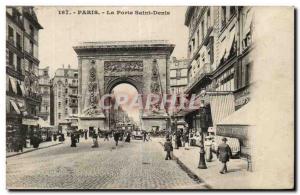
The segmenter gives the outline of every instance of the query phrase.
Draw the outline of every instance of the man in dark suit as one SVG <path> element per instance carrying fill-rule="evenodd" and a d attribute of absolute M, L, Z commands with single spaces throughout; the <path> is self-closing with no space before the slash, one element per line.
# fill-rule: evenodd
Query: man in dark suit
<path fill-rule="evenodd" d="M 167 153 L 166 152 L 166 156 L 165 160 L 169 160 L 170 159 L 171 160 L 172 159 L 171 156 L 171 152 L 173 151 L 173 147 L 171 142 L 169 138 L 167 138 L 167 140 L 164 144 L 164 149 Z"/>
<path fill-rule="evenodd" d="M 221 162 L 222 162 L 223 166 L 220 172 L 222 174 L 228 173 L 227 172 L 227 167 L 226 163 L 228 162 L 232 155 L 231 150 L 229 146 L 226 142 L 227 142 L 227 139 L 225 137 L 221 140 L 223 141 L 218 147 L 217 152 L 217 156 Z"/>

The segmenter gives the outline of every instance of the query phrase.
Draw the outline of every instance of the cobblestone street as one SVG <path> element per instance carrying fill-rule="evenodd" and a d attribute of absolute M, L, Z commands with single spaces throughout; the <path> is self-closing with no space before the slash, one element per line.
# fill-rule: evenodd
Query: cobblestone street
<path fill-rule="evenodd" d="M 136 189 L 185 189 L 183 188 L 202 189 L 206 187 L 194 181 L 179 166 L 174 160 L 170 161 L 164 160 L 165 155 L 161 145 L 155 141 L 152 141 L 144 143 L 140 140 L 134 140 L 130 143 L 121 142 L 119 146 L 115 147 L 113 141 L 105 142 L 101 139 L 99 143 L 100 148 L 91 148 L 92 143 L 91 139 L 86 141 L 82 139 L 77 148 L 70 148 L 69 142 L 56 146 L 36 151 L 9 158 L 7 158 L 7 187 L 10 189 L 16 189 L 20 188 L 31 189 L 35 188 L 40 189 Z"/>

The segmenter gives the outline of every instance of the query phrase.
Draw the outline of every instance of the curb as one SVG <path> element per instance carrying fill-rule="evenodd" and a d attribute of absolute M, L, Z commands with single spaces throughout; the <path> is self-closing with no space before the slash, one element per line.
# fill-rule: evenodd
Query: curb
<path fill-rule="evenodd" d="M 204 186 L 208 189 L 212 189 L 212 187 L 210 185 L 206 184 L 204 180 L 202 179 L 196 174 L 187 167 L 179 158 L 174 155 L 174 152 L 172 155 L 174 160 L 176 160 L 176 162 L 185 173 L 193 180 L 197 183 L 200 184 L 204 184 Z M 162 147 L 163 145 L 163 144 L 160 140 L 159 143 L 160 143 Z"/>
<path fill-rule="evenodd" d="M 64 142 L 59 142 L 61 143 L 58 143 L 51 145 L 39 148 L 35 148 L 31 150 L 25 151 L 23 152 L 10 155 L 7 155 L 6 158 L 8 158 L 19 155 L 31 152 L 38 150 L 47 148 L 59 145 L 63 143 Z"/>

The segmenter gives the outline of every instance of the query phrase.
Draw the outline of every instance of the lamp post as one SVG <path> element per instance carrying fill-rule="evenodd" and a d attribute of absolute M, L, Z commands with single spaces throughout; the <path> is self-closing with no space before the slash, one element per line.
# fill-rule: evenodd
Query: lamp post
<path fill-rule="evenodd" d="M 201 102 L 199 112 L 200 118 L 199 116 L 200 127 L 201 133 L 200 131 L 201 136 L 200 149 L 200 155 L 198 167 L 200 169 L 207 169 L 206 163 L 205 160 L 205 155 L 204 140 L 205 133 L 206 133 L 208 128 L 207 117 L 207 113 L 206 108 L 204 104 L 204 100 L 201 100 Z M 203 97 L 205 96 L 205 92 L 203 89 L 201 92 L 201 96 Z"/>

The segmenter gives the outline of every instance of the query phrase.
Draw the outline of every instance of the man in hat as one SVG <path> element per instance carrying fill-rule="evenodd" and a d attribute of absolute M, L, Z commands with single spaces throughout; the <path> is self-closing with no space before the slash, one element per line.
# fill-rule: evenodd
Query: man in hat
<path fill-rule="evenodd" d="M 172 142 L 171 142 L 169 138 L 167 138 L 167 140 L 164 144 L 164 149 L 166 152 L 166 156 L 165 160 L 169 160 L 170 159 L 171 161 L 172 157 L 171 159 L 171 153 L 173 150 Z"/>
<path fill-rule="evenodd" d="M 222 138 L 222 142 L 218 147 L 217 152 L 217 156 L 221 162 L 222 162 L 223 166 L 220 172 L 221 174 L 225 174 L 227 171 L 227 167 L 226 163 L 228 162 L 232 155 L 231 150 L 229 146 L 226 142 L 227 142 L 227 140 L 224 136 L 224 138 Z"/>

